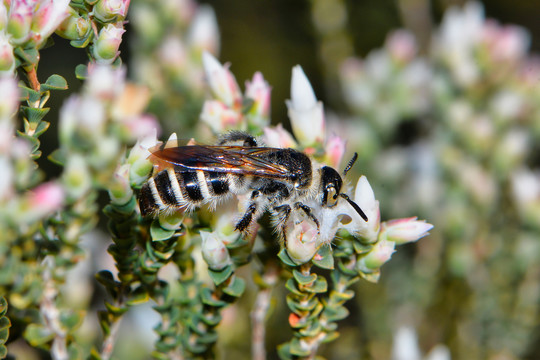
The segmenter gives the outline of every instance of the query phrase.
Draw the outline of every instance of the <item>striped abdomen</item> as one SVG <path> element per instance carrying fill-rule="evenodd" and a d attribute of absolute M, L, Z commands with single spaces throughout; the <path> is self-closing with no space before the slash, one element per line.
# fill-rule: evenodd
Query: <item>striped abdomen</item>
<path fill-rule="evenodd" d="M 202 171 L 203 170 L 187 171 L 170 168 L 161 171 L 151 178 L 143 185 L 139 198 L 140 211 L 143 216 L 154 213 L 165 211 L 188 210 L 208 202 L 216 201 L 232 192 L 238 194 L 240 178 L 226 173 Z"/>

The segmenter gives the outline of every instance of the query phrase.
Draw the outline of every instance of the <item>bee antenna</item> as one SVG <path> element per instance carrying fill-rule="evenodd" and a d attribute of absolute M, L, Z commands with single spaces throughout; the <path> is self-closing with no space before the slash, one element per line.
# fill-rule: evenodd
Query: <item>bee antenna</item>
<path fill-rule="evenodd" d="M 346 200 L 356 211 L 362 218 L 363 220 L 367 222 L 368 220 L 368 218 L 361 208 L 353 201 L 349 198 L 349 196 L 343 193 L 341 193 L 340 196 Z"/>
<path fill-rule="evenodd" d="M 357 155 L 356 151 L 351 159 L 348 163 L 343 172 L 344 178 L 348 172 L 352 167 L 356 161 L 358 157 L 358 153 Z"/>

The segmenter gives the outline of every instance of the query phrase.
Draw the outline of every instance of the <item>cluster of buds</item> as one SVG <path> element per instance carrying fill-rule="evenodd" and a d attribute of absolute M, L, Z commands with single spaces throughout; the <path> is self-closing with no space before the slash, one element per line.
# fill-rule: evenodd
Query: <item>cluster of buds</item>
<path fill-rule="evenodd" d="M 238 130 L 259 129 L 269 124 L 270 96 L 270 88 L 268 84 L 264 79 L 261 73 L 256 73 L 251 82 L 246 82 L 246 88 L 245 95 L 242 95 L 240 88 L 234 76 L 228 68 L 228 65 L 223 65 L 206 51 L 203 55 L 203 65 L 208 83 L 213 96 L 213 100 L 207 100 L 204 104 L 200 118 L 216 134 L 225 132 L 229 130 Z"/>

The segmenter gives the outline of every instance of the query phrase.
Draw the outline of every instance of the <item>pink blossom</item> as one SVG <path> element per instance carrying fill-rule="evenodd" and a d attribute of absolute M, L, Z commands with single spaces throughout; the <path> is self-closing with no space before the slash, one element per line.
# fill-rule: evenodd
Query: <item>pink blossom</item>
<path fill-rule="evenodd" d="M 247 81 L 246 84 L 246 90 L 245 94 L 246 98 L 252 99 L 254 101 L 253 105 L 248 114 L 250 118 L 250 122 L 258 126 L 264 126 L 269 122 L 270 106 L 271 92 L 271 88 L 268 83 L 264 79 L 262 73 L 256 71 L 251 82 Z"/>
<path fill-rule="evenodd" d="M 321 244 L 318 240 L 318 231 L 316 226 L 312 221 L 304 220 L 299 223 L 287 227 L 285 236 L 287 253 L 295 263 L 300 264 L 305 263 L 312 259 L 317 252 Z"/>
<path fill-rule="evenodd" d="M 31 28 L 32 28 L 34 40 L 39 44 L 43 43 L 60 25 L 69 15 L 69 4 L 70 0 L 40 0 L 33 18 Z"/>
<path fill-rule="evenodd" d="M 12 73 L 15 69 L 15 58 L 12 45 L 11 45 L 7 36 L 4 32 L 0 32 L 0 73 L 5 72 Z"/>
<path fill-rule="evenodd" d="M 394 242 L 398 245 L 416 241 L 425 236 L 428 235 L 428 231 L 432 229 L 433 225 L 425 222 L 425 220 L 417 220 L 417 217 L 395 219 L 382 223 L 381 237 Z"/>
<path fill-rule="evenodd" d="M 492 20 L 490 21 L 486 21 L 482 30 L 482 42 L 486 44 L 492 58 L 496 61 L 515 61 L 524 57 L 529 47 L 530 41 L 530 37 L 524 29 L 518 26 L 501 26 Z"/>
<path fill-rule="evenodd" d="M 10 121 L 11 116 L 13 116 L 17 110 L 19 105 L 19 89 L 17 84 L 17 80 L 15 76 L 11 74 L 2 74 L 0 77 L 0 94 L 3 94 L 0 97 L 0 122 Z"/>
<path fill-rule="evenodd" d="M 356 265 L 357 269 L 360 271 L 368 273 L 376 271 L 390 259 L 392 255 L 395 251 L 395 243 L 390 241 L 380 240 L 373 247 L 366 255 L 359 259 Z"/>
<path fill-rule="evenodd" d="M 200 118 L 204 122 L 216 133 L 222 133 L 227 130 L 236 129 L 242 129 L 245 125 L 242 116 L 237 112 L 231 109 L 222 102 L 215 100 L 209 100 L 204 103 Z"/>
<path fill-rule="evenodd" d="M 94 41 L 93 54 L 98 64 L 112 64 L 118 56 L 120 52 L 118 51 L 120 44 L 122 41 L 122 36 L 125 31 L 123 27 L 123 22 L 119 22 L 114 24 L 108 24 L 101 29 L 98 36 Z"/>
<path fill-rule="evenodd" d="M 297 144 L 291 134 L 287 130 L 286 131 L 280 123 L 275 127 L 266 127 L 262 130 L 264 131 L 263 140 L 266 145 L 270 147 L 285 148 L 296 148 Z"/>
<path fill-rule="evenodd" d="M 198 51 L 206 51 L 210 53 L 218 53 L 220 45 L 219 31 L 215 14 L 213 9 L 211 6 L 201 5 L 198 9 L 193 20 L 192 20 L 190 28 L 188 32 L 188 45 Z"/>
<path fill-rule="evenodd" d="M 200 233 L 202 240 L 201 248 L 202 252 L 202 256 L 207 263 L 209 268 L 213 270 L 221 270 L 232 263 L 229 253 L 223 242 L 221 240 L 216 233 L 212 232 L 200 231 Z"/>
<path fill-rule="evenodd" d="M 330 166 L 337 169 L 340 165 L 342 159 L 345 152 L 346 141 L 342 138 L 336 135 L 331 135 L 328 140 L 325 146 L 325 155 L 326 163 Z"/>
<path fill-rule="evenodd" d="M 121 20 L 126 17 L 130 2 L 130 0 L 99 0 L 93 7 L 94 12 L 94 16 L 98 19 L 103 22 L 108 22 Z"/>
<path fill-rule="evenodd" d="M 240 108 L 242 101 L 242 94 L 234 76 L 228 68 L 228 65 L 221 65 L 217 59 L 208 52 L 203 52 L 203 65 L 208 83 L 215 98 L 223 102 L 228 108 Z"/>
<path fill-rule="evenodd" d="M 417 51 L 417 46 L 415 38 L 413 34 L 408 31 L 404 30 L 399 30 L 389 34 L 391 35 L 387 38 L 386 45 L 390 54 L 393 58 L 399 62 L 404 63 L 411 61 L 416 55 Z"/>
<path fill-rule="evenodd" d="M 65 194 L 63 188 L 57 182 L 48 182 L 38 186 L 30 193 L 29 200 L 29 208 L 38 215 L 43 216 L 51 213 L 61 208 L 65 199 Z"/>

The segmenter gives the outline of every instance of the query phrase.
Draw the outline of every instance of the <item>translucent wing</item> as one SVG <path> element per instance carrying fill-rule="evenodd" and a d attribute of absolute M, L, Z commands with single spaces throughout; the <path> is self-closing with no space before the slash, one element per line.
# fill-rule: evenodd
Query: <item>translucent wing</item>
<path fill-rule="evenodd" d="M 182 146 L 152 149 L 151 161 L 162 166 L 170 165 L 182 167 L 187 169 L 238 174 L 251 175 L 270 178 L 287 179 L 291 174 L 289 169 L 268 159 L 268 155 L 283 149 L 263 147 L 219 146 L 191 145 L 193 146 Z"/>

